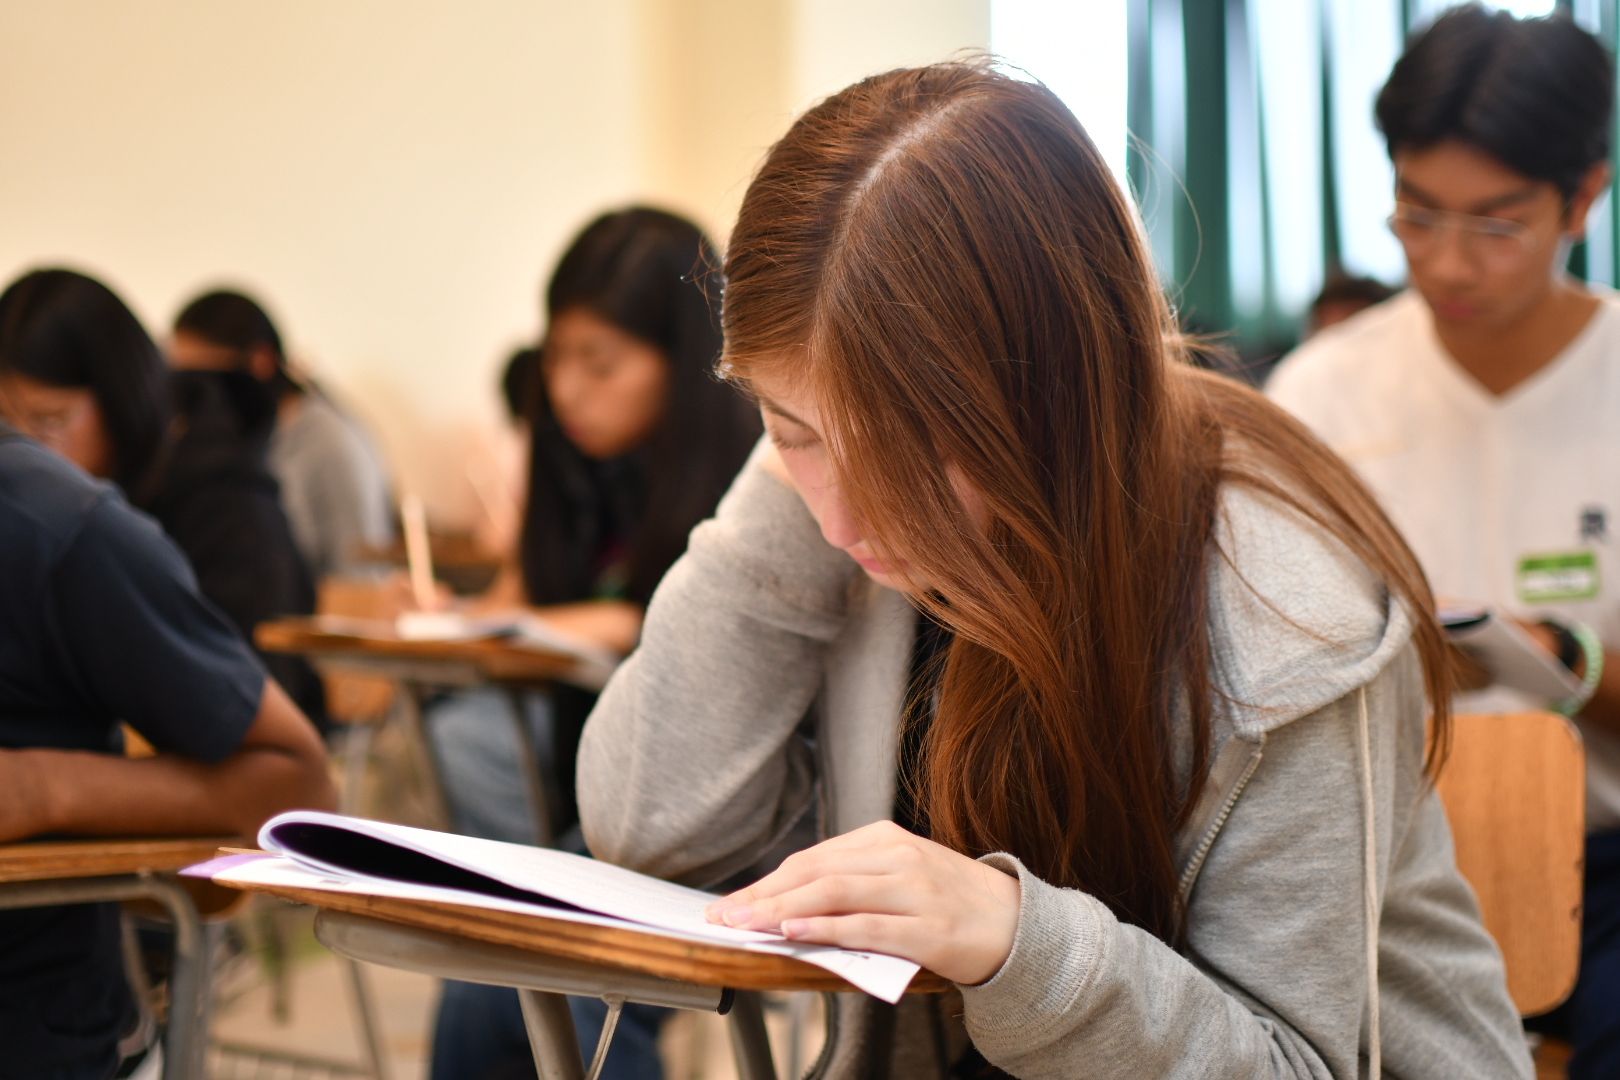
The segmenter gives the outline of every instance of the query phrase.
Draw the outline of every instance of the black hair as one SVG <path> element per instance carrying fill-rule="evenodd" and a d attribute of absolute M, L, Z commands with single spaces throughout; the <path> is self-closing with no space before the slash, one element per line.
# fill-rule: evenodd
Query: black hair
<path fill-rule="evenodd" d="M 1370 306 L 1380 303 L 1394 296 L 1397 290 L 1377 279 L 1369 276 L 1353 276 L 1339 272 L 1330 275 L 1317 296 L 1310 304 L 1309 310 L 1314 313 L 1326 305 L 1344 303 L 1361 303 Z"/>
<path fill-rule="evenodd" d="M 244 366 L 248 352 L 260 347 L 268 347 L 273 357 L 276 372 L 267 383 L 277 398 L 286 392 L 300 389 L 286 372 L 286 358 L 281 336 L 274 322 L 260 304 L 243 293 L 221 289 L 202 294 L 186 305 L 175 319 L 173 331 L 190 333 L 215 345 L 236 350 L 241 354 Z"/>
<path fill-rule="evenodd" d="M 1392 158 L 1400 149 L 1426 149 L 1451 138 L 1468 143 L 1524 176 L 1554 184 L 1568 201 L 1592 167 L 1610 158 L 1615 89 L 1613 56 L 1563 11 L 1546 17 L 1522 19 L 1472 3 L 1449 10 L 1410 42 L 1378 96 L 1374 112 Z"/>
<path fill-rule="evenodd" d="M 101 413 L 114 456 L 113 478 L 133 497 L 154 470 L 168 437 L 173 410 L 170 373 L 155 343 L 134 314 L 111 289 L 89 276 L 66 269 L 41 269 L 24 274 L 0 294 L 0 369 L 11 370 L 53 386 L 91 389 Z"/>
<path fill-rule="evenodd" d="M 540 352 L 537 348 L 527 347 L 516 351 L 509 357 L 501 378 L 502 397 L 512 420 L 524 419 L 532 380 L 540 377 Z"/>
<path fill-rule="evenodd" d="M 711 513 L 759 437 L 761 425 L 755 408 L 713 373 L 723 344 L 718 321 L 718 255 L 697 225 L 665 211 L 636 207 L 603 215 L 587 225 L 560 259 L 545 293 L 549 318 L 574 309 L 585 309 L 661 350 L 671 367 L 666 412 L 646 444 L 614 462 L 590 462 L 566 437 L 550 408 L 543 377 L 526 380 L 532 445 L 528 499 L 523 526 L 522 565 L 531 602 L 542 604 L 588 599 L 610 530 L 629 525 L 625 598 L 645 604 L 661 576 L 685 549 L 688 532 Z"/>

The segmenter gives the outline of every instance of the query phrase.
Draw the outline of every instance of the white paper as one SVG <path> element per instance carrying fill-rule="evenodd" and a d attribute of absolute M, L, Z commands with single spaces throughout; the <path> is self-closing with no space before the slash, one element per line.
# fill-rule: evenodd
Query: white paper
<path fill-rule="evenodd" d="M 1497 682 L 1553 704 L 1575 697 L 1582 689 L 1582 683 L 1558 659 L 1543 648 L 1511 619 L 1489 608 L 1457 606 L 1443 609 L 1440 614 L 1448 639 L 1483 664 Z"/>
<path fill-rule="evenodd" d="M 841 976 L 859 988 L 892 1003 L 900 998 L 919 965 L 890 956 L 787 941 L 777 934 L 743 930 L 709 923 L 702 913 L 716 896 L 595 860 L 552 849 L 511 844 L 311 811 L 282 813 L 265 824 L 259 835 L 260 846 L 287 857 L 242 865 L 215 877 L 223 883 L 293 884 L 292 876 L 300 878 L 295 887 L 456 903 L 496 910 L 513 911 L 590 924 L 617 926 L 764 953 L 798 958 Z M 360 874 L 287 849 L 276 834 L 278 824 L 307 823 L 344 829 L 426 854 L 450 864 L 585 910 L 578 912 L 457 889 L 407 883 Z M 273 882 L 262 875 L 280 875 Z"/>
<path fill-rule="evenodd" d="M 511 635 L 516 632 L 516 620 L 509 617 L 474 617 L 458 612 L 411 611 L 400 614 L 395 621 L 396 632 L 403 640 L 420 641 L 464 641 Z"/>
<path fill-rule="evenodd" d="M 611 650 L 562 632 L 532 612 L 515 611 L 476 616 L 454 611 L 436 612 L 417 611 L 403 613 L 395 619 L 395 630 L 402 639 L 416 641 L 466 641 L 497 637 L 504 638 L 512 645 L 557 653 L 574 658 L 578 665 L 567 680 L 586 689 L 601 690 L 620 659 Z"/>

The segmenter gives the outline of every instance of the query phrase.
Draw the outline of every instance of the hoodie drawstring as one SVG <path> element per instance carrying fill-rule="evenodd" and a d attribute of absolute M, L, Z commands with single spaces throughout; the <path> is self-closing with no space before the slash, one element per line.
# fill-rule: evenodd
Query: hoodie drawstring
<path fill-rule="evenodd" d="M 1359 760 L 1364 811 L 1364 888 L 1363 892 L 1368 988 L 1369 1028 L 1369 1077 L 1378 1080 L 1381 1076 L 1380 1006 L 1378 980 L 1378 936 L 1380 916 L 1377 882 L 1377 854 L 1376 821 L 1372 772 L 1367 692 L 1364 684 L 1359 691 Z"/>

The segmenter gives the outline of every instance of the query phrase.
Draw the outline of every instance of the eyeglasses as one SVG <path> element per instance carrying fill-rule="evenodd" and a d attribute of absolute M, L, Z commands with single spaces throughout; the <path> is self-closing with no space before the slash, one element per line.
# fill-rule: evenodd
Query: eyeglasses
<path fill-rule="evenodd" d="M 1410 261 L 1420 261 L 1433 255 L 1440 247 L 1448 230 L 1455 230 L 1463 256 L 1488 269 L 1509 270 L 1538 245 L 1539 240 L 1530 227 L 1520 222 L 1425 208 L 1397 202 L 1396 210 L 1387 220 L 1388 227 L 1403 246 Z"/>
<path fill-rule="evenodd" d="M 0 376 L 0 418 L 6 418 L 21 431 L 50 448 L 60 450 L 73 430 L 95 406 L 94 398 L 87 394 L 69 403 L 43 405 L 30 402 L 20 395 L 11 392 L 4 378 Z"/>

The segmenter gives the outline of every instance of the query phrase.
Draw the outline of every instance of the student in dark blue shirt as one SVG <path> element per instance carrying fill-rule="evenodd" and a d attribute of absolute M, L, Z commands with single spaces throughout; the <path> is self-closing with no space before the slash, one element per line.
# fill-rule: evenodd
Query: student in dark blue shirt
<path fill-rule="evenodd" d="M 201 597 L 185 558 L 154 521 L 129 506 L 115 489 L 0 422 L 0 843 L 47 835 L 252 834 L 267 816 L 292 807 L 330 807 L 334 801 L 320 738 L 219 611 Z M 121 958 L 117 904 L 85 904 L 0 912 L 0 1079 L 105 1080 L 118 1067 L 117 1042 L 135 1019 Z M 122 756 L 121 720 L 156 747 L 158 756 L 136 760 Z"/>
<path fill-rule="evenodd" d="M 8 400 L 2 405 L 14 425 L 95 476 L 113 480 L 132 504 L 153 516 L 186 555 L 201 591 L 250 642 L 256 625 L 274 616 L 314 612 L 314 584 L 297 549 L 267 457 L 276 415 L 276 400 L 254 376 L 236 372 L 171 371 L 136 316 L 111 289 L 95 279 L 63 268 L 27 272 L 0 292 L 0 372 Z M 261 655 L 264 666 L 315 723 L 324 724 L 324 687 L 311 666 L 302 657 Z"/>

